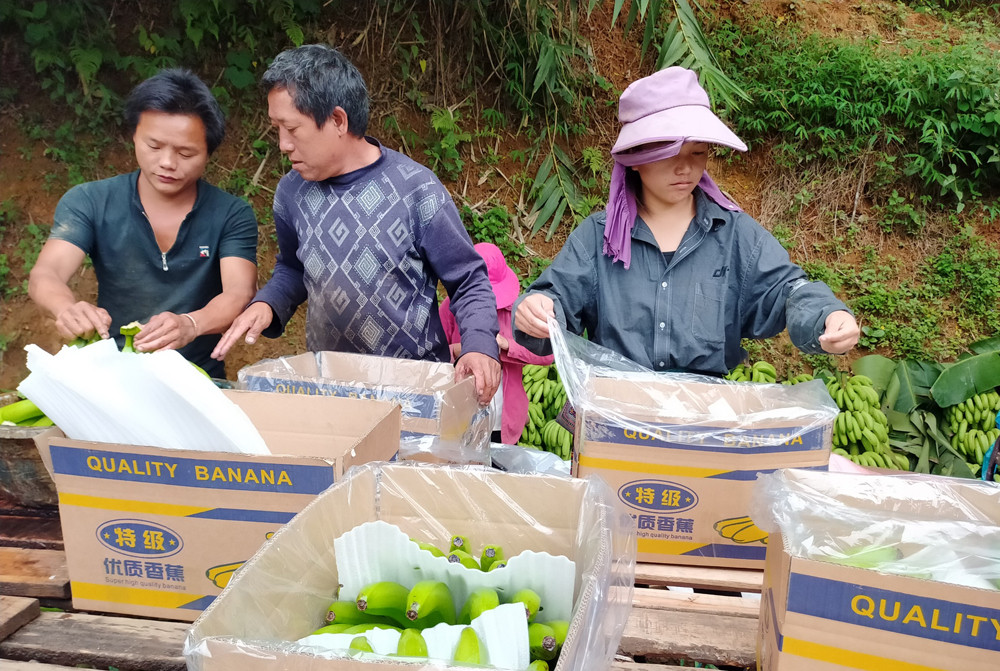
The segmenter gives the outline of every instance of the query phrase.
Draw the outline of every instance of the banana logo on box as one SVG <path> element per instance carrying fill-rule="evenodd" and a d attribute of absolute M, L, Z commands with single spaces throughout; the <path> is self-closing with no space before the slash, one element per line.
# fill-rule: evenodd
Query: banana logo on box
<path fill-rule="evenodd" d="M 206 570 L 206 577 L 218 587 L 224 589 L 228 584 L 235 573 L 246 561 L 240 561 L 232 563 L 214 566 Z M 274 534 L 274 532 L 268 532 L 264 537 L 269 540 Z"/>
<path fill-rule="evenodd" d="M 723 519 L 716 522 L 713 527 L 722 537 L 740 544 L 747 544 L 755 542 L 760 542 L 766 545 L 768 534 L 755 525 L 749 516 Z"/>

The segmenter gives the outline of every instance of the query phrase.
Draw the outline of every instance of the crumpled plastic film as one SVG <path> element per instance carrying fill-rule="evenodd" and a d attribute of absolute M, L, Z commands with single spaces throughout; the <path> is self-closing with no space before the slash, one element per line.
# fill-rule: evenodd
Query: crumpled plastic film
<path fill-rule="evenodd" d="M 764 447 L 796 440 L 806 434 L 828 430 L 839 409 L 820 380 L 793 385 L 744 383 L 698 374 L 651 371 L 615 352 L 566 331 L 551 319 L 549 326 L 555 360 L 569 400 L 578 418 L 583 415 L 587 418 L 586 436 L 598 438 L 611 427 L 623 428 L 669 443 L 695 443 L 707 446 Z M 788 431 L 756 431 L 759 426 L 788 427 Z M 811 442 L 829 445 L 829 439 Z M 735 384 L 741 393 L 731 394 Z"/>
<path fill-rule="evenodd" d="M 865 568 L 888 573 L 986 589 L 1000 589 L 1000 486 L 971 480 L 910 473 L 887 475 L 823 472 L 788 469 L 760 476 L 756 484 L 751 515 L 756 524 L 770 533 L 781 532 L 785 548 L 792 556 Z"/>
<path fill-rule="evenodd" d="M 632 606 L 636 547 L 634 522 L 609 487 L 597 478 L 576 479 L 536 474 L 510 474 L 474 466 L 372 463 L 351 470 L 272 537 L 236 574 L 225 589 L 191 627 L 183 647 L 190 671 L 228 670 L 255 671 L 342 669 L 348 652 L 317 651 L 294 643 L 321 626 L 329 604 L 337 599 L 340 577 L 334 539 L 366 522 L 381 520 L 395 525 L 408 536 L 446 547 L 452 534 L 467 535 L 471 545 L 500 544 L 508 556 L 530 551 L 566 556 L 576 565 L 571 626 L 557 666 L 560 671 L 602 671 L 610 667 Z M 368 659 L 366 669 L 400 669 L 399 662 Z M 410 664 L 413 669 L 452 668 L 446 663 Z"/>
<path fill-rule="evenodd" d="M 330 395 L 375 399 L 399 403 L 402 410 L 402 429 L 398 460 L 490 465 L 489 445 L 493 418 L 487 409 L 479 405 L 472 377 L 455 382 L 455 368 L 452 364 L 339 352 L 309 352 L 303 354 L 262 360 L 244 367 L 237 374 L 237 388 L 254 391 Z"/>

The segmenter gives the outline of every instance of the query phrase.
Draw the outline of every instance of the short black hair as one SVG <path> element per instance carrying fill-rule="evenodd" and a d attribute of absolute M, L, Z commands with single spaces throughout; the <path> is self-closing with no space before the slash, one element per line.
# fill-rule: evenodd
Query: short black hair
<path fill-rule="evenodd" d="M 198 116 L 205 126 L 207 152 L 211 155 L 221 143 L 225 135 L 225 120 L 220 105 L 206 84 L 189 70 L 176 68 L 163 70 L 137 85 L 130 93 L 125 103 L 124 118 L 127 133 L 130 138 L 135 132 L 142 113 L 148 111 L 162 112 L 169 114 Z"/>
<path fill-rule="evenodd" d="M 338 106 L 344 110 L 348 119 L 348 132 L 357 137 L 363 137 L 368 128 L 370 109 L 370 100 L 364 79 L 354 64 L 336 49 L 324 44 L 311 44 L 284 51 L 277 55 L 262 77 L 262 84 L 266 92 L 276 89 L 287 90 L 297 110 L 301 113 L 312 117 L 320 129 Z"/>

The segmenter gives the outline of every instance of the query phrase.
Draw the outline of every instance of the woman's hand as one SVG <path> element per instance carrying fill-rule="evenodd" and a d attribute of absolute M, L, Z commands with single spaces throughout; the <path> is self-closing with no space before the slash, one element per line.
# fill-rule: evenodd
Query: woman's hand
<path fill-rule="evenodd" d="M 515 327 L 529 336 L 540 338 L 546 338 L 550 336 L 548 325 L 548 319 L 555 316 L 554 309 L 554 302 L 552 298 L 542 293 L 531 293 L 519 303 L 515 316 Z"/>

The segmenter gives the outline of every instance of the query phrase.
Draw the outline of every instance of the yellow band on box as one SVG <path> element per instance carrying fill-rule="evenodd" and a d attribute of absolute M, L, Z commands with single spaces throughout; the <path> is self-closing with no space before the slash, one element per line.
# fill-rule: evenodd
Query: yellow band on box
<path fill-rule="evenodd" d="M 202 599 L 205 595 L 193 595 L 189 593 L 181 593 L 138 588 L 71 581 L 71 589 L 74 599 L 81 599 L 95 601 L 104 601 L 174 609 L 181 608 L 192 602 Z"/>
<path fill-rule="evenodd" d="M 139 501 L 133 501 L 94 496 L 64 493 L 59 492 L 59 504 L 64 505 L 126 512 L 156 514 L 184 517 L 200 514 L 212 510 L 211 508 Z"/>
<path fill-rule="evenodd" d="M 671 555 L 681 555 L 686 554 L 707 546 L 705 543 L 666 540 L 641 537 L 637 539 L 637 548 L 639 553 L 659 553 Z"/>
<path fill-rule="evenodd" d="M 782 652 L 805 658 L 865 671 L 885 671 L 889 669 L 893 671 L 943 671 L 937 667 L 933 667 L 905 662 L 895 659 L 857 652 L 835 647 L 802 640 L 785 637 L 782 643 Z"/>
<path fill-rule="evenodd" d="M 599 469 L 633 472 L 648 474 L 667 475 L 704 478 L 731 472 L 727 469 L 716 469 L 700 467 L 690 467 L 640 462 L 598 458 L 582 455 L 578 458 L 580 466 Z"/>

